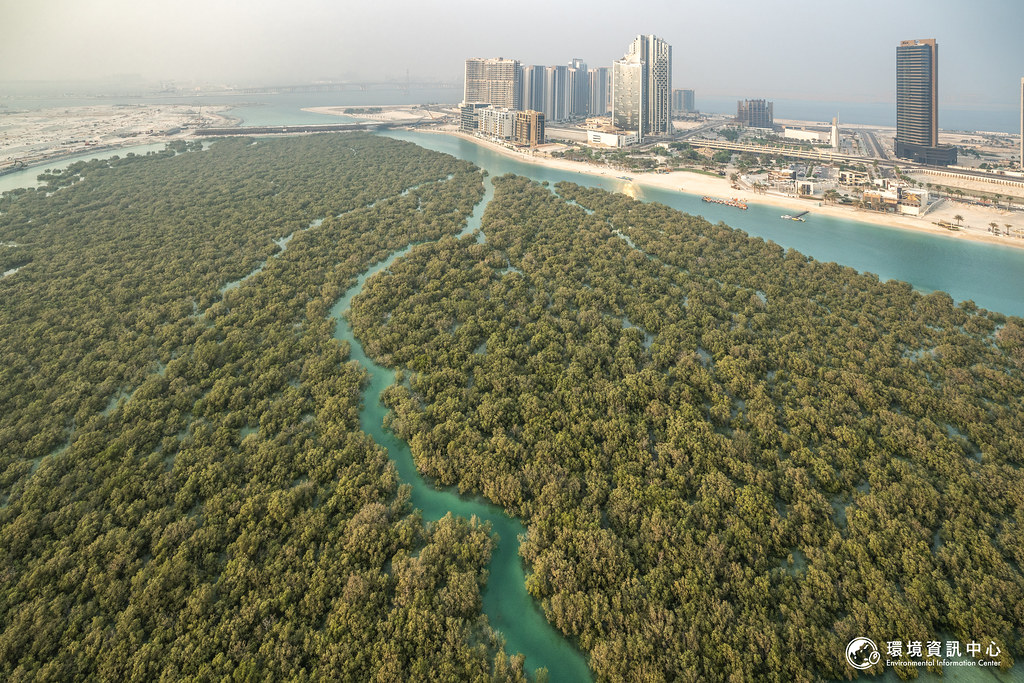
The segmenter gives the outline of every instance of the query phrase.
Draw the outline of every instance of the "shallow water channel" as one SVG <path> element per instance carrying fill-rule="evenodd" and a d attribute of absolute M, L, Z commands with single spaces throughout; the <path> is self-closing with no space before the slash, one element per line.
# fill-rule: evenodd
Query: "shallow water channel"
<path fill-rule="evenodd" d="M 406 255 L 415 245 L 410 245 L 392 254 L 363 273 L 331 309 L 330 314 L 336 321 L 335 338 L 350 343 L 350 357 L 368 370 L 370 382 L 363 395 L 363 404 L 359 413 L 361 429 L 385 447 L 400 476 L 400 481 L 412 487 L 412 506 L 421 510 L 426 521 L 436 521 L 449 513 L 466 518 L 474 517 L 490 523 L 499 538 L 489 566 L 489 577 L 482 595 L 483 609 L 491 625 L 505 637 L 507 654 L 523 653 L 528 671 L 546 667 L 552 681 L 590 681 L 591 676 L 583 655 L 546 621 L 537 604 L 526 590 L 524 568 L 518 553 L 520 535 L 526 535 L 525 527 L 498 507 L 481 499 L 461 495 L 453 488 L 439 489 L 420 475 L 415 466 L 408 444 L 383 427 L 383 420 L 389 411 L 381 402 L 381 393 L 395 382 L 395 370 L 381 366 L 368 358 L 345 317 L 353 298 L 361 291 L 366 280 Z M 477 205 L 460 237 L 465 237 L 478 230 L 485 207 L 493 195 L 493 185 L 485 178 L 485 195 Z"/>

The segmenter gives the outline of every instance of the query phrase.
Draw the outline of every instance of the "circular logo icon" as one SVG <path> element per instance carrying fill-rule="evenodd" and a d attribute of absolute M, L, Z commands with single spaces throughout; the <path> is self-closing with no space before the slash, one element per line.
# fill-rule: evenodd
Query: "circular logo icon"
<path fill-rule="evenodd" d="M 845 652 L 846 659 L 850 666 L 859 670 L 865 670 L 877 663 L 880 659 L 880 654 L 877 647 L 873 641 L 867 638 L 861 637 L 857 637 L 850 641 Z"/>

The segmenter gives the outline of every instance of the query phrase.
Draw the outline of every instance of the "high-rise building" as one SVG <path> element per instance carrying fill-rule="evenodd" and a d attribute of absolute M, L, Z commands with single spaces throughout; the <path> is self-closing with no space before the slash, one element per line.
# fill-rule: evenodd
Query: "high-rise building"
<path fill-rule="evenodd" d="M 774 128 L 773 111 L 773 102 L 767 101 L 763 99 L 755 99 L 753 100 L 740 100 L 737 104 L 737 113 L 736 117 L 737 123 L 750 127 L 759 128 Z"/>
<path fill-rule="evenodd" d="M 488 103 L 495 106 L 520 110 L 522 93 L 520 64 L 518 60 L 501 58 L 486 59 L 482 58 L 472 58 L 465 61 L 465 81 L 463 101 L 469 103 Z"/>
<path fill-rule="evenodd" d="M 600 67 L 588 70 L 589 84 L 589 93 L 588 114 L 591 116 L 605 116 L 610 110 L 610 69 L 607 67 Z"/>
<path fill-rule="evenodd" d="M 570 63 L 567 71 L 568 75 L 568 113 L 569 117 L 584 117 L 588 114 L 589 102 L 589 77 L 586 63 L 575 57 Z"/>
<path fill-rule="evenodd" d="M 545 70 L 543 111 L 546 122 L 565 121 L 568 117 L 569 92 L 568 87 L 568 66 L 547 66 Z"/>
<path fill-rule="evenodd" d="M 612 69 L 612 125 L 623 130 L 634 130 L 640 133 L 644 126 L 644 67 L 638 54 L 631 54 L 613 62 Z"/>
<path fill-rule="evenodd" d="M 1020 112 L 1021 124 L 1020 128 L 1021 132 L 1020 149 L 1020 165 L 1023 170 L 1024 168 L 1024 77 L 1021 78 L 1021 108 Z"/>
<path fill-rule="evenodd" d="M 934 39 L 901 41 L 896 49 L 896 83 L 897 129 L 894 149 L 896 156 L 918 162 L 939 165 L 947 165 L 956 162 L 956 148 L 952 146 L 938 146 L 938 98 L 937 94 L 938 74 L 938 46 Z"/>
<path fill-rule="evenodd" d="M 673 101 L 672 108 L 675 113 L 693 113 L 696 111 L 695 104 L 695 94 L 693 89 L 674 89 L 672 92 Z"/>
<path fill-rule="evenodd" d="M 634 121 L 641 139 L 646 135 L 666 134 L 672 131 L 671 116 L 671 45 L 653 35 L 638 35 L 628 47 L 624 58 L 613 63 L 612 82 L 612 114 L 614 126 L 623 127 L 619 122 Z"/>
<path fill-rule="evenodd" d="M 521 83 L 522 87 L 521 105 L 523 110 L 533 110 L 542 111 L 544 107 L 544 81 L 545 67 L 540 65 L 528 65 L 522 67 Z"/>
<path fill-rule="evenodd" d="M 522 111 L 516 112 L 515 133 L 515 139 L 518 144 L 533 147 L 544 143 L 544 124 L 545 118 L 543 112 L 531 110 Z"/>

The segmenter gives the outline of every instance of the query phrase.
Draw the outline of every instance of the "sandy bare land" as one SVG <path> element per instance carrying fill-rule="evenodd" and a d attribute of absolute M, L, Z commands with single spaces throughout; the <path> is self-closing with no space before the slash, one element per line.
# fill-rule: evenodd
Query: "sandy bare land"
<path fill-rule="evenodd" d="M 550 157 L 542 152 L 519 151 L 451 129 L 419 129 L 423 132 L 433 132 L 457 136 L 523 162 L 541 165 L 566 171 L 598 176 L 627 177 L 635 184 L 684 192 L 697 195 L 737 198 L 744 202 L 775 206 L 786 209 L 785 214 L 807 210 L 814 214 L 954 237 L 960 239 L 1024 248 L 1024 238 L 989 235 L 989 223 L 996 222 L 1001 228 L 1007 223 L 1024 229 L 1024 214 L 991 208 L 967 206 L 943 200 L 934 206 L 921 218 L 864 210 L 774 193 L 762 194 L 743 189 L 733 189 L 728 179 L 684 171 L 665 173 L 640 173 L 616 170 L 605 166 Z M 962 230 L 952 231 L 933 224 L 939 220 L 953 221 L 955 215 L 963 215 Z"/>
<path fill-rule="evenodd" d="M 379 107 L 361 105 L 357 106 L 348 105 L 346 106 L 330 106 L 303 108 L 302 111 L 320 114 L 340 116 L 350 116 L 354 118 L 401 123 L 411 123 L 431 118 L 429 114 L 418 105 L 392 105 L 380 106 L 381 111 L 377 113 L 367 113 L 363 112 L 347 114 L 345 110 L 365 110 Z"/>
<path fill-rule="evenodd" d="M 202 125 L 226 125 L 231 121 L 221 113 L 230 107 L 153 104 L 134 104 L 130 105 L 100 105 L 52 108 L 4 113 L 0 114 L 0 170 L 19 164 L 32 165 L 56 158 L 89 152 L 94 150 L 155 143 L 186 136 L 196 127 Z"/>

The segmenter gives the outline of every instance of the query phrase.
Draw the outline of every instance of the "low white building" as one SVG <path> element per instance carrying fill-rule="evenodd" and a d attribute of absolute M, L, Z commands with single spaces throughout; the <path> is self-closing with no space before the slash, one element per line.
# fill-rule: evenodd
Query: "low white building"
<path fill-rule="evenodd" d="M 901 213 L 917 216 L 919 216 L 926 211 L 929 204 L 929 194 L 926 190 L 902 188 L 899 193 L 900 195 L 900 202 L 899 207 Z"/>
<path fill-rule="evenodd" d="M 626 131 L 610 132 L 598 130 L 587 130 L 587 140 L 588 144 L 616 148 L 634 145 L 639 143 L 639 137 L 637 131 Z"/>
<path fill-rule="evenodd" d="M 478 126 L 478 133 L 484 136 L 506 140 L 512 139 L 515 132 L 515 111 L 505 108 L 489 107 L 477 110 Z"/>

